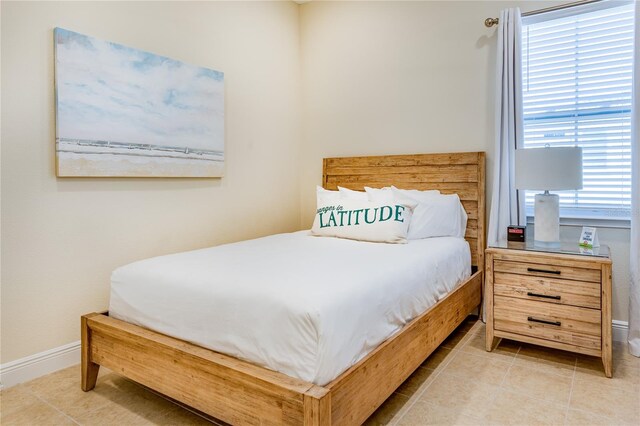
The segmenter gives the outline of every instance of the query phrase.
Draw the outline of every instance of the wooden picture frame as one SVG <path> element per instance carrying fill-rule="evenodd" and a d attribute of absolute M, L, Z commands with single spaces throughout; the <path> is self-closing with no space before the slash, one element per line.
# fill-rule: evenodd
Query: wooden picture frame
<path fill-rule="evenodd" d="M 326 386 L 319 386 L 177 339 L 97 313 L 85 315 L 81 318 L 82 336 L 82 390 L 89 391 L 95 387 L 99 366 L 103 366 L 198 410 L 232 424 L 360 425 L 373 413 L 481 302 L 484 260 L 485 188 L 485 157 L 483 152 L 468 153 L 428 154 L 368 157 L 330 158 L 324 160 L 323 187 L 334 190 L 337 185 L 359 190 L 366 186 L 386 186 L 392 184 L 400 188 L 437 189 L 444 193 L 458 193 L 469 216 L 466 238 L 471 245 L 473 273 L 469 279 L 403 328 Z"/>

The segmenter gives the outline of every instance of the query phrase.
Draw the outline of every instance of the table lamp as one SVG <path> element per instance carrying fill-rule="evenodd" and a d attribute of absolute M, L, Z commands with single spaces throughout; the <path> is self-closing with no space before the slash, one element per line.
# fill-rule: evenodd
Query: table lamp
<path fill-rule="evenodd" d="M 550 194 L 549 191 L 575 190 L 582 189 L 582 148 L 576 147 L 544 147 L 546 148 L 517 149 L 515 159 L 515 183 L 516 189 L 538 190 L 545 192 L 535 195 L 534 217 L 534 244 L 541 245 L 559 245 L 559 196 L 555 194 Z"/>

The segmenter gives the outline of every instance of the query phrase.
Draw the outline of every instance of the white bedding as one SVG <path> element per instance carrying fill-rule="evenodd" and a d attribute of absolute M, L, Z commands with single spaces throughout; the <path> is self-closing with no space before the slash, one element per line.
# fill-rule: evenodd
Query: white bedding
<path fill-rule="evenodd" d="M 112 274 L 110 309 L 111 316 L 320 385 L 325 385 L 362 358 L 379 344 L 438 301 L 470 275 L 470 253 L 468 243 L 462 238 L 447 237 L 412 240 L 407 244 L 384 244 L 311 236 L 307 230 L 142 260 L 116 269 Z"/>

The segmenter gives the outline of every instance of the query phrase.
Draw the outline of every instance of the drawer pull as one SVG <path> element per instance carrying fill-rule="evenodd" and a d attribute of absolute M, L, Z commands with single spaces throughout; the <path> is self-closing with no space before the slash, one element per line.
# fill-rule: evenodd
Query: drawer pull
<path fill-rule="evenodd" d="M 552 270 L 548 270 L 533 268 L 529 267 L 528 266 L 527 271 L 530 272 L 546 273 L 560 275 L 561 273 L 561 271 Z"/>
<path fill-rule="evenodd" d="M 534 318 L 529 316 L 527 319 L 528 321 L 533 322 L 543 323 L 545 324 L 557 326 L 561 326 L 561 322 L 559 321 L 551 321 L 539 319 Z"/>
<path fill-rule="evenodd" d="M 539 294 L 531 292 L 528 292 L 527 295 L 530 296 L 544 298 L 552 299 L 557 300 L 561 300 L 561 296 L 557 295 L 549 295 Z"/>

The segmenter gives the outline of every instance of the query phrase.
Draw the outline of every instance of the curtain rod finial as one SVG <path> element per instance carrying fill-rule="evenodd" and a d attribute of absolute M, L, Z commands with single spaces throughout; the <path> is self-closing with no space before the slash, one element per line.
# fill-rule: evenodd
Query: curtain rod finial
<path fill-rule="evenodd" d="M 486 27 L 490 28 L 491 27 L 498 24 L 499 22 L 499 18 L 487 18 L 484 22 Z"/>

